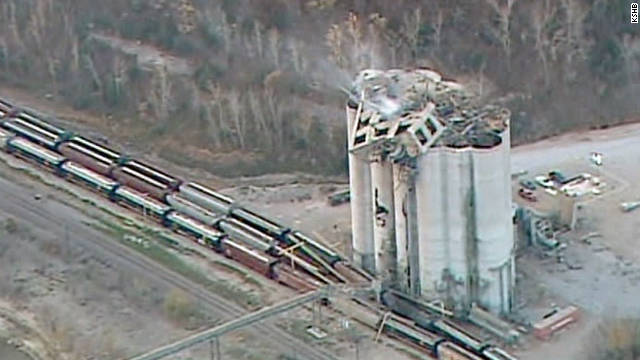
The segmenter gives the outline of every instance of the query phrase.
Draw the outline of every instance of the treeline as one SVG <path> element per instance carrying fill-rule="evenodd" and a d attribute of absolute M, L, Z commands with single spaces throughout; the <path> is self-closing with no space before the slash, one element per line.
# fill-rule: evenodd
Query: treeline
<path fill-rule="evenodd" d="M 345 172 L 344 89 L 358 70 L 369 67 L 431 66 L 465 82 L 487 97 L 500 97 L 513 110 L 513 135 L 516 142 L 529 141 L 571 129 L 611 125 L 640 112 L 635 96 L 638 92 L 640 29 L 629 24 L 627 0 L 482 0 L 433 1 L 295 0 L 252 1 L 248 0 L 112 0 L 104 3 L 87 0 L 3 0 L 0 7 L 0 81 L 52 94 L 77 108 L 110 115 L 107 128 L 122 136 L 147 144 L 154 151 L 175 161 L 208 168 L 229 175 L 298 170 L 333 174 Z M 148 59 L 160 50 L 164 56 Z M 187 65 L 176 66 L 176 57 Z"/>

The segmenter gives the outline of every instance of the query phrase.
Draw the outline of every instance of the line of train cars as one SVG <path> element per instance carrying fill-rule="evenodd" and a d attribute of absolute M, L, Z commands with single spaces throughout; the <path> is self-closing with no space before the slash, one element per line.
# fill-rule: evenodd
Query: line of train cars
<path fill-rule="evenodd" d="M 424 350 L 437 360 L 517 360 L 505 351 L 485 341 L 470 333 L 453 322 L 428 314 L 407 300 L 391 292 L 385 292 L 382 296 L 383 303 L 397 314 L 412 320 L 412 323 L 403 320 L 392 318 L 383 322 L 383 331 L 391 336 L 407 342 L 420 350 Z"/>
<path fill-rule="evenodd" d="M 183 181 L 158 169 L 133 159 L 86 138 L 74 135 L 54 125 L 27 111 L 15 108 L 5 101 L 0 100 L 0 147 L 8 152 L 37 162 L 69 180 L 84 185 L 123 205 L 140 210 L 147 216 L 154 217 L 173 230 L 193 236 L 201 243 L 229 257 L 262 274 L 293 288 L 303 291 L 313 289 L 324 283 L 339 281 L 350 282 L 361 282 L 367 280 L 365 275 L 345 264 L 337 253 L 299 232 L 292 230 L 238 205 L 230 198 L 196 183 Z M 286 250 L 291 246 L 295 246 L 295 251 Z"/>
<path fill-rule="evenodd" d="M 183 181 L 160 170 L 132 159 L 83 137 L 73 135 L 29 112 L 17 109 L 0 99 L 0 149 L 39 163 L 70 181 L 83 185 L 110 198 L 111 200 L 155 218 L 164 225 L 178 232 L 192 236 L 201 244 L 225 255 L 266 276 L 295 289 L 305 291 L 334 280 L 346 282 L 365 282 L 369 277 L 345 263 L 337 253 L 299 232 L 292 230 L 238 205 L 232 199 L 196 183 Z M 385 294 L 383 298 L 386 305 L 398 314 L 416 322 L 412 323 L 398 318 L 388 319 L 383 326 L 385 333 L 399 338 L 441 360 L 515 360 L 505 352 L 470 335 L 451 322 L 419 315 L 407 305 Z M 304 274 L 293 268 L 305 270 Z M 295 248 L 295 252 L 286 250 Z"/>

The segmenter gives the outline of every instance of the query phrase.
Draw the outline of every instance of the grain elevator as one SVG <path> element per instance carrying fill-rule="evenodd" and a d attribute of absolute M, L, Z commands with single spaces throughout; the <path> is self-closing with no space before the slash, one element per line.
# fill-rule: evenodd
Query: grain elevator
<path fill-rule="evenodd" d="M 512 307 L 515 276 L 514 257 L 514 237 L 511 205 L 509 111 L 499 106 L 485 104 L 457 82 L 443 78 L 439 73 L 429 69 L 399 70 L 363 70 L 353 83 L 347 108 L 352 225 L 352 245 L 354 262 L 376 276 L 384 287 L 391 287 L 420 298 L 443 300 L 455 308 L 464 310 L 477 303 L 496 313 L 509 313 Z"/>

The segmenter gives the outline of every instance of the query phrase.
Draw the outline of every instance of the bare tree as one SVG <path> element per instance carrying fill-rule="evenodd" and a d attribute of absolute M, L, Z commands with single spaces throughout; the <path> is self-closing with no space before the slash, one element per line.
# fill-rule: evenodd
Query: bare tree
<path fill-rule="evenodd" d="M 149 97 L 151 103 L 154 107 L 154 111 L 156 115 L 161 121 L 165 121 L 168 119 L 170 111 L 170 106 L 172 91 L 172 86 L 166 65 L 162 64 L 156 67 L 152 81 Z"/>
<path fill-rule="evenodd" d="M 577 55 L 583 58 L 586 56 L 585 51 L 584 51 L 586 43 L 584 39 L 584 32 L 583 27 L 584 21 L 589 12 L 589 7 L 584 5 L 581 1 L 575 0 L 561 0 L 562 7 L 565 9 L 566 15 L 566 31 L 568 50 L 567 61 L 572 64 L 573 57 Z"/>
<path fill-rule="evenodd" d="M 279 55 L 280 49 L 280 36 L 279 32 L 276 28 L 272 28 L 268 34 L 269 48 L 271 55 L 273 61 L 276 67 L 276 68 L 280 68 L 280 59 Z"/>
<path fill-rule="evenodd" d="M 336 24 L 330 25 L 330 27 L 326 36 L 326 42 L 329 47 L 330 51 L 330 57 L 333 62 L 339 67 L 344 68 L 346 65 L 346 59 L 343 50 L 344 35 L 342 30 L 340 26 Z"/>
<path fill-rule="evenodd" d="M 257 129 L 260 133 L 261 137 L 266 139 L 267 143 L 266 145 L 270 148 L 272 148 L 273 142 L 273 136 L 274 132 L 269 127 L 266 121 L 266 117 L 263 110 L 263 105 L 262 105 L 258 94 L 256 90 L 250 89 L 247 94 L 248 99 L 249 107 L 252 113 L 253 118 L 257 125 Z"/>
<path fill-rule="evenodd" d="M 550 82 L 549 75 L 549 66 L 546 47 L 548 46 L 548 38 L 544 30 L 554 14 L 551 6 L 548 0 L 543 1 L 545 2 L 538 2 L 534 7 L 532 13 L 532 28 L 533 26 L 535 40 L 534 47 L 543 66 L 544 79 L 545 87 L 548 87 Z"/>
<path fill-rule="evenodd" d="M 238 139 L 240 148 L 245 150 L 244 124 L 243 107 L 241 103 L 241 98 L 239 93 L 235 90 L 230 90 L 226 95 L 227 104 L 230 111 L 231 118 L 233 123 L 235 132 Z"/>
<path fill-rule="evenodd" d="M 412 59 L 415 60 L 417 56 L 418 51 L 419 39 L 420 30 L 422 25 L 422 9 L 418 7 L 410 13 L 412 14 L 405 13 L 404 18 L 403 31 L 407 37 L 411 53 Z"/>
<path fill-rule="evenodd" d="M 433 29 L 434 31 L 433 36 L 435 47 L 436 50 L 440 50 L 440 47 L 442 35 L 443 17 L 443 13 L 441 9 L 438 9 L 436 17 L 434 22 Z"/>
<path fill-rule="evenodd" d="M 255 20 L 254 23 L 254 32 L 255 46 L 258 57 L 261 59 L 264 57 L 263 40 L 263 34 L 264 28 L 262 25 L 259 21 Z"/>
<path fill-rule="evenodd" d="M 497 15 L 499 20 L 496 32 L 497 35 L 500 40 L 507 59 L 507 65 L 510 69 L 511 55 L 511 20 L 510 22 L 513 6 L 517 0 L 507 0 L 503 5 L 501 0 L 485 0 L 493 9 Z"/>
<path fill-rule="evenodd" d="M 267 87 L 264 90 L 264 97 L 267 108 L 269 115 L 271 124 L 271 128 L 274 134 L 274 144 L 282 144 L 284 140 L 284 131 L 282 121 L 283 109 L 274 92 L 273 89 Z"/>

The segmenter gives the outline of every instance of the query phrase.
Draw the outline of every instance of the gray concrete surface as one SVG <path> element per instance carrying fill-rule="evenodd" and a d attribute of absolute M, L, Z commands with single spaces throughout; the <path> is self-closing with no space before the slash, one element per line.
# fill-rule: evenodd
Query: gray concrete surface
<path fill-rule="evenodd" d="M 4 340 L 0 339 L 0 359 L 5 360 L 31 360 L 29 356 L 18 350 L 14 347 L 6 343 Z"/>

